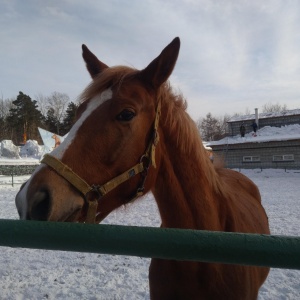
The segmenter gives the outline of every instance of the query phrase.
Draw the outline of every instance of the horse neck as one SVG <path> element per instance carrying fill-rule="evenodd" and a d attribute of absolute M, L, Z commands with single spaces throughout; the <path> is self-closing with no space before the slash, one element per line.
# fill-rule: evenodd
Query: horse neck
<path fill-rule="evenodd" d="M 160 125 L 162 132 L 160 141 L 161 145 L 161 161 L 155 186 L 152 191 L 155 197 L 160 213 L 162 221 L 162 227 L 199 229 L 208 230 L 222 230 L 222 222 L 219 211 L 224 209 L 220 207 L 220 201 L 216 201 L 216 196 L 220 193 L 218 176 L 214 168 L 205 151 L 197 130 L 193 122 L 183 110 L 184 118 L 176 122 L 178 128 L 170 129 L 170 125 L 164 124 Z M 190 135 L 190 139 L 182 139 L 176 135 L 180 132 L 182 136 Z M 184 126 L 184 120 L 189 123 L 186 128 L 179 128 L 178 126 Z"/>

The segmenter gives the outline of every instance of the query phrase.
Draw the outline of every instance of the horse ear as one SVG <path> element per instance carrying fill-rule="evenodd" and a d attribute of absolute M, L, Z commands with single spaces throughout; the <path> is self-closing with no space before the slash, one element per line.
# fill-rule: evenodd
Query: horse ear
<path fill-rule="evenodd" d="M 144 69 L 140 72 L 139 76 L 145 84 L 150 84 L 152 88 L 157 89 L 163 83 L 168 79 L 172 72 L 176 63 L 178 57 L 180 46 L 180 40 L 177 36 L 169 45 L 164 48 L 160 55 L 156 58 Z"/>
<path fill-rule="evenodd" d="M 108 66 L 100 61 L 88 48 L 87 46 L 83 44 L 82 47 L 82 55 L 84 60 L 86 64 L 86 66 L 92 78 L 94 78 L 105 69 L 109 67 Z"/>

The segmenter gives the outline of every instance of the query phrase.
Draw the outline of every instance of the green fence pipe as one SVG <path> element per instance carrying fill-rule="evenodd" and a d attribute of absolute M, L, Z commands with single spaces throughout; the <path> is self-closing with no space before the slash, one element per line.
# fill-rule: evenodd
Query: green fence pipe
<path fill-rule="evenodd" d="M 248 265 L 267 266 L 278 268 L 300 269 L 300 237 L 275 236 L 251 234 L 231 233 L 175 229 L 166 229 L 147 227 L 142 227 L 107 225 L 98 225 L 71 223 L 45 222 L 10 220 L 0 220 L 0 246 L 55 250 L 82 252 L 100 253 L 169 259 Z"/>

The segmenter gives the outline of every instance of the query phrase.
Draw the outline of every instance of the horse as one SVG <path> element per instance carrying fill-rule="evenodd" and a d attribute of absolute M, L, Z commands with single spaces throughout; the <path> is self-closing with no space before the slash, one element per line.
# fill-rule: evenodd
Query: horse
<path fill-rule="evenodd" d="M 99 223 L 113 210 L 134 200 L 151 191 L 157 204 L 161 219 L 161 227 L 248 233 L 269 234 L 268 218 L 261 202 L 261 197 L 257 186 L 247 177 L 236 171 L 230 170 L 211 162 L 204 147 L 195 123 L 186 111 L 186 101 L 181 93 L 176 92 L 172 89 L 169 79 L 177 60 L 180 47 L 180 40 L 177 36 L 146 68 L 139 70 L 125 66 L 109 67 L 98 59 L 86 46 L 82 44 L 82 55 L 92 79 L 90 85 L 83 91 L 75 122 L 68 135 L 61 145 L 45 156 L 27 183 L 22 186 L 16 197 L 16 206 L 21 219 L 30 220 Z M 210 263 L 179 261 L 153 258 L 149 268 L 150 299 L 256 299 L 260 288 L 267 276 L 270 269 L 263 267 L 245 266 Z"/>

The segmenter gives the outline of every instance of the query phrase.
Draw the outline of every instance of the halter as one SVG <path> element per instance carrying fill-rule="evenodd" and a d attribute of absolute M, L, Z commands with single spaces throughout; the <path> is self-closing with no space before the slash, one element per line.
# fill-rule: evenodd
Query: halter
<path fill-rule="evenodd" d="M 45 155 L 41 162 L 42 163 L 46 164 L 57 172 L 62 177 L 75 187 L 83 195 L 88 207 L 85 223 L 95 223 L 96 221 L 100 222 L 102 220 L 97 217 L 97 211 L 98 203 L 101 198 L 121 184 L 138 174 L 141 174 L 141 180 L 134 195 L 130 198 L 129 202 L 133 201 L 137 198 L 143 195 L 145 182 L 147 177 L 148 171 L 151 165 L 156 169 L 155 154 L 155 149 L 158 143 L 159 139 L 158 129 L 159 119 L 161 112 L 161 102 L 159 101 L 156 111 L 156 114 L 153 126 L 153 133 L 148 146 L 145 152 L 141 157 L 139 162 L 131 168 L 102 185 L 95 185 L 97 184 L 90 185 L 70 168 L 57 158 L 49 154 Z"/>

